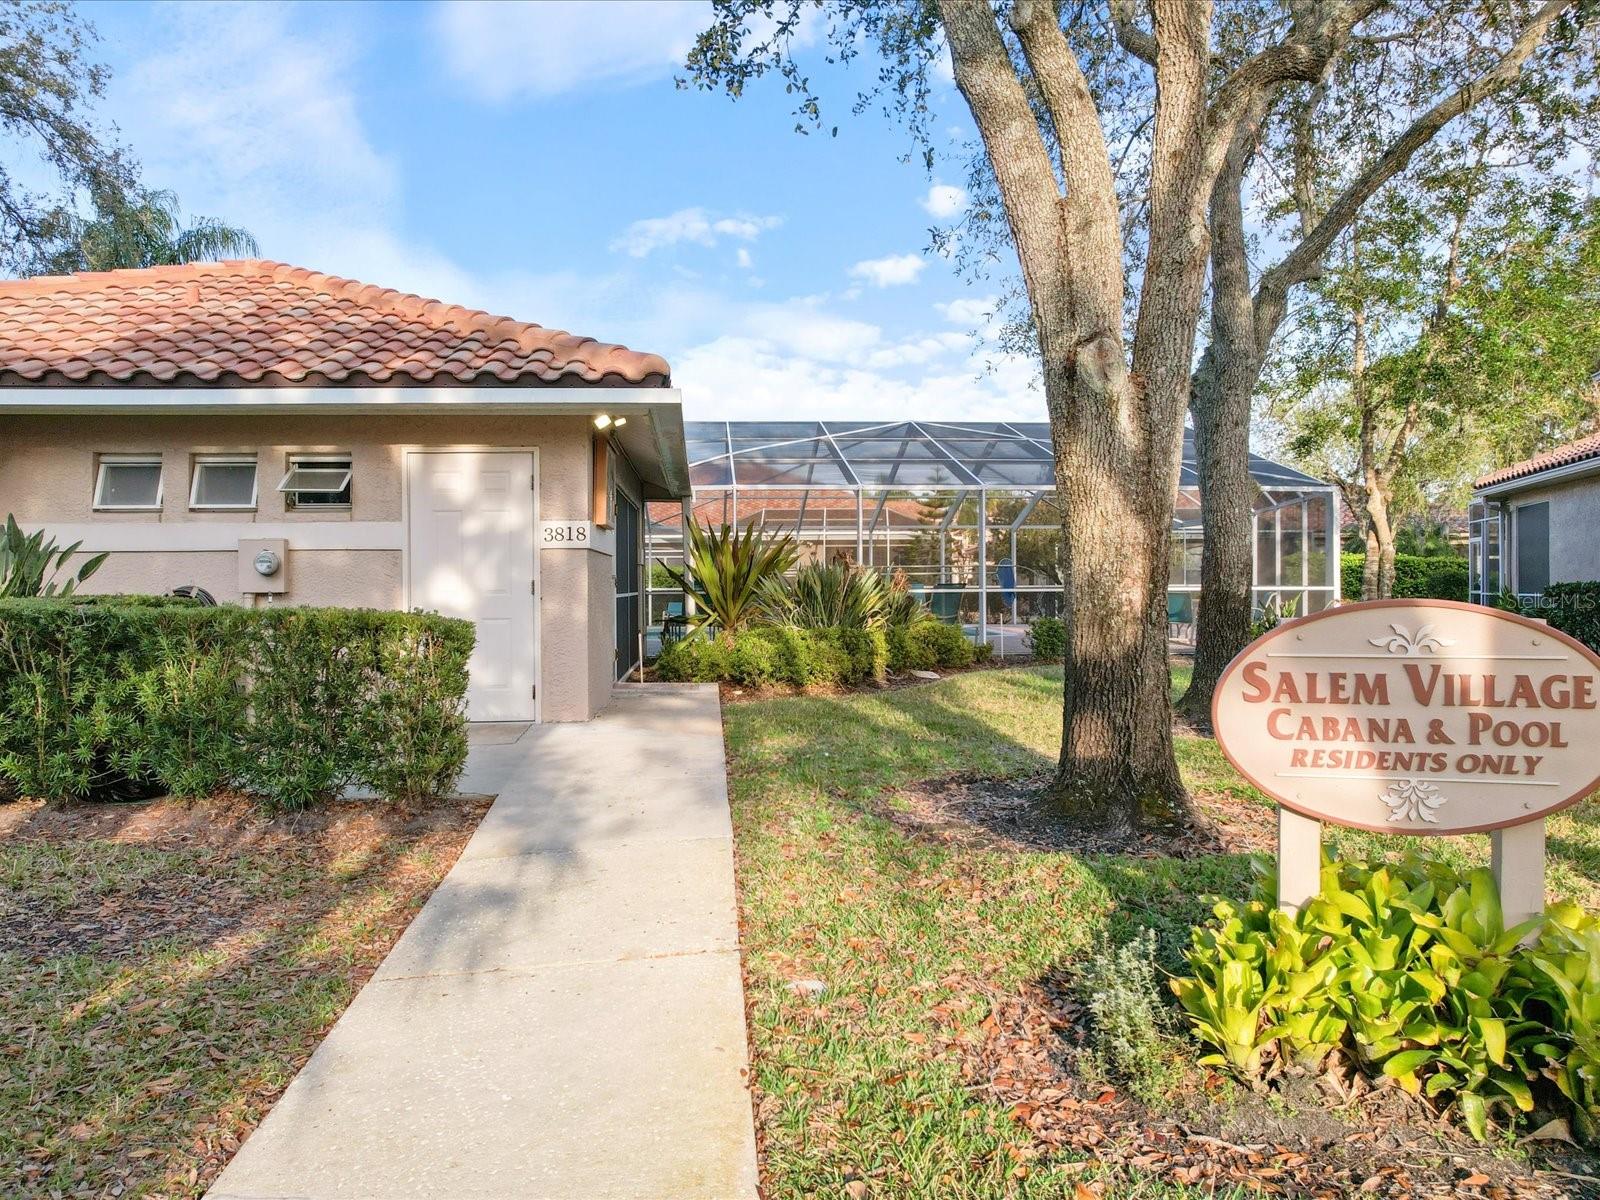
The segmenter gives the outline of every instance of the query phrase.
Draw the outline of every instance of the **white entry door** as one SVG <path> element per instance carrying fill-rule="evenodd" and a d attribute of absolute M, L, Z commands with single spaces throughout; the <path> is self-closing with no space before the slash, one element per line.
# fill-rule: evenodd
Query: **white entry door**
<path fill-rule="evenodd" d="M 537 678 L 534 580 L 535 483 L 533 454 L 525 451 L 452 451 L 408 453 L 408 577 L 410 606 L 474 621 L 478 636 L 470 664 L 467 716 L 474 721 L 532 721 L 536 715 L 535 685 Z"/>

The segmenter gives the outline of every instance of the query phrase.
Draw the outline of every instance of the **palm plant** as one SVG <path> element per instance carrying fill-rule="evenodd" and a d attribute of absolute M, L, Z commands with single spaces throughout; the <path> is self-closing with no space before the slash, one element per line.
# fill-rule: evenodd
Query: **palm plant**
<path fill-rule="evenodd" d="M 78 222 L 68 243 L 50 263 L 52 272 L 95 271 L 170 265 L 235 257 L 253 257 L 259 253 L 256 241 L 248 231 L 209 217 L 194 218 L 187 226 L 183 221 L 177 196 L 168 190 L 138 190 L 129 195 L 107 193 L 94 198 L 94 217 Z"/>
<path fill-rule="evenodd" d="M 759 616 L 770 581 L 779 580 L 798 557 L 798 546 L 791 535 L 770 535 L 753 521 L 739 531 L 725 523 L 718 529 L 704 528 L 694 522 L 685 523 L 685 567 L 666 569 L 673 581 L 693 600 L 696 610 L 688 625 L 692 631 L 713 623 L 723 632 L 732 633 Z"/>
<path fill-rule="evenodd" d="M 0 539 L 0 598 L 27 597 L 68 597 L 102 566 L 108 555 L 101 553 L 90 558 L 79 567 L 76 573 L 58 581 L 58 575 L 82 543 L 78 542 L 61 549 L 54 538 L 46 539 L 43 529 L 29 535 L 23 534 L 12 515 L 8 515 Z"/>

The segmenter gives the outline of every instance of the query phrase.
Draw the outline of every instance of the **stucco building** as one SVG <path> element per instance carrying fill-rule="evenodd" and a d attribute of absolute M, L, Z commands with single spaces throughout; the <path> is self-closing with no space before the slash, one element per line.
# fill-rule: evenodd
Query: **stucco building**
<path fill-rule="evenodd" d="M 243 261 L 0 282 L 0 513 L 110 557 L 86 591 L 163 593 L 188 584 L 223 602 L 425 608 L 473 620 L 478 628 L 468 712 L 476 720 L 584 720 L 604 706 L 614 681 L 638 662 L 644 616 L 639 598 L 644 506 L 689 495 L 679 397 L 664 359 L 533 325 L 270 262 Z"/>
<path fill-rule="evenodd" d="M 1527 600 L 1539 597 L 1550 583 L 1600 580 L 1600 435 L 1591 435 L 1491 473 L 1477 480 L 1469 515 L 1470 599 L 1490 604 L 1506 589 Z"/>

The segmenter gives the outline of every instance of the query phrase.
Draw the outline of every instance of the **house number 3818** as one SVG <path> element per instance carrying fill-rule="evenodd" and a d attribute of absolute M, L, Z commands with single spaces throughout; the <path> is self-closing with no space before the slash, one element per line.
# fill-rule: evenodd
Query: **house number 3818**
<path fill-rule="evenodd" d="M 541 523 L 540 544 L 548 548 L 586 548 L 594 542 L 593 522 L 581 521 L 547 521 Z"/>

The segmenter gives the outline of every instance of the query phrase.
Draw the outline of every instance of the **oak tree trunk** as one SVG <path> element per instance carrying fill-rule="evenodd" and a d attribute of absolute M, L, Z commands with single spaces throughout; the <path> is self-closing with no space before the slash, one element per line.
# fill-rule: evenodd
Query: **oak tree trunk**
<path fill-rule="evenodd" d="M 1224 668 L 1249 643 L 1253 612 L 1253 522 L 1257 490 L 1249 470 L 1249 431 L 1252 395 L 1264 364 L 1250 284 L 1243 218 L 1242 184 L 1265 113 L 1265 98 L 1250 104 L 1235 134 L 1211 198 L 1212 256 L 1211 340 L 1194 378 L 1190 407 L 1194 429 L 1203 532 L 1200 598 L 1192 679 L 1178 707 L 1188 719 L 1208 728 L 1213 695 Z"/>
<path fill-rule="evenodd" d="M 1201 568 L 1201 587 L 1192 678 L 1178 708 L 1189 720 L 1208 724 L 1214 688 L 1227 664 L 1249 643 L 1253 611 L 1253 566 L 1252 537 L 1256 488 L 1249 471 L 1248 444 L 1252 380 L 1226 379 L 1215 354 L 1208 352 L 1197 374 L 1192 405 L 1198 478 L 1200 482 L 1203 542 Z M 1229 366 L 1243 366 L 1244 355 L 1234 354 L 1223 359 Z"/>
<path fill-rule="evenodd" d="M 1188 817 L 1188 805 L 1172 746 L 1165 607 L 1172 490 L 1152 484 L 1148 472 L 1155 446 L 1130 447 L 1111 423 L 1099 418 L 1099 379 L 1083 379 L 1080 369 L 1063 364 L 1045 372 L 1045 386 L 1056 433 L 1057 485 L 1063 497 L 1066 649 L 1062 748 L 1051 790 L 1052 801 L 1075 823 L 1119 837 L 1142 827 L 1178 825 Z"/>

